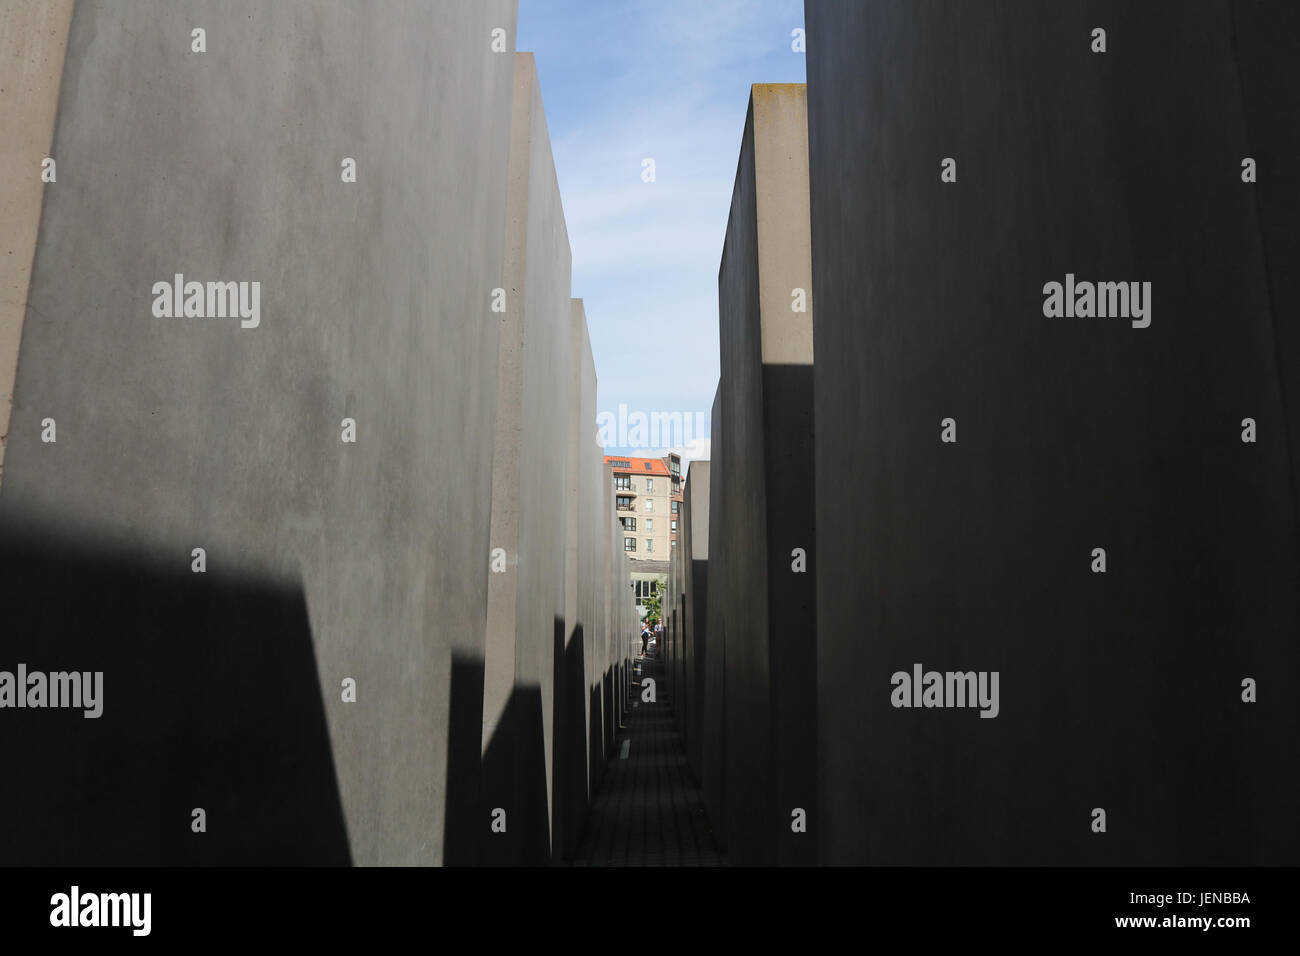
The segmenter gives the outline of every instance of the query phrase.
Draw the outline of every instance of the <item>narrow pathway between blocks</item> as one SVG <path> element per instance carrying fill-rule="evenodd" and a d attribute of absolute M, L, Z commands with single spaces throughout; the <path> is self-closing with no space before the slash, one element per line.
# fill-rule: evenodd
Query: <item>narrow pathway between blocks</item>
<path fill-rule="evenodd" d="M 726 863 L 719 850 L 673 716 L 671 700 L 665 696 L 660 663 L 645 658 L 642 673 L 655 678 L 660 692 L 656 703 L 641 703 L 639 693 L 630 699 L 634 702 L 591 808 L 573 866 L 720 866 Z"/>

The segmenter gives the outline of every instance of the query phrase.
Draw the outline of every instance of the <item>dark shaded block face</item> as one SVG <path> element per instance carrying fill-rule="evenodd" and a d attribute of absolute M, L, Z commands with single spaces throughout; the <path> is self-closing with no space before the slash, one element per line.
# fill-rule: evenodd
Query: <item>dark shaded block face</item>
<path fill-rule="evenodd" d="M 7 620 L 0 634 L 0 669 L 12 672 L 21 662 L 29 671 L 102 673 L 100 716 L 88 719 L 80 709 L 0 709 L 0 753 L 9 769 L 0 782 L 0 863 L 8 865 L 347 865 L 350 859 L 305 602 L 300 588 L 289 584 L 232 579 L 218 574 L 168 570 L 130 550 L 87 545 L 8 525 L 0 529 L 0 598 Z M 202 809 L 207 832 L 195 832 L 195 809 Z"/>
<path fill-rule="evenodd" d="M 1288 804 L 1298 776 L 1287 742 L 1300 727 L 1294 695 L 1242 702 L 1242 679 L 1296 673 L 1297 571 L 1289 323 L 1273 304 L 1275 254 L 1295 244 L 1277 240 L 1269 193 L 1242 179 L 1245 156 L 1279 171 L 1278 145 L 1294 141 L 1297 119 L 1265 105 L 1294 101 L 1297 82 L 1263 34 L 1297 37 L 1295 16 L 1272 4 L 1007 3 L 991 10 L 954 4 L 810 2 L 807 7 L 811 208 L 814 284 L 820 751 L 824 861 L 929 864 L 984 863 L 1243 864 L 1300 860 L 1300 832 Z M 1000 714 L 991 720 L 969 709 L 891 707 L 891 674 L 927 670 L 1000 673 Z M 1114 314 L 1107 283 L 1137 284 L 1144 314 Z M 1052 283 L 1078 290 L 1073 310 L 1051 308 Z M 1244 418 L 1261 423 L 1257 442 L 1242 442 Z M 1107 811 L 1107 832 L 1092 829 L 1096 808 Z"/>

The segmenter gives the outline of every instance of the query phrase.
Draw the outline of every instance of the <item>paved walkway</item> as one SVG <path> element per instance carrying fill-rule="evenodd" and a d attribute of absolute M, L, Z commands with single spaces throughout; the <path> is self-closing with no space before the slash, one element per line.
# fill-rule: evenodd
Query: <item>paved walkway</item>
<path fill-rule="evenodd" d="M 646 675 L 657 678 L 657 702 L 641 703 L 639 691 L 632 699 L 635 703 L 593 803 L 573 866 L 719 866 L 725 863 L 714 839 L 711 825 L 702 803 L 699 788 L 691 771 L 656 662 L 644 661 Z"/>

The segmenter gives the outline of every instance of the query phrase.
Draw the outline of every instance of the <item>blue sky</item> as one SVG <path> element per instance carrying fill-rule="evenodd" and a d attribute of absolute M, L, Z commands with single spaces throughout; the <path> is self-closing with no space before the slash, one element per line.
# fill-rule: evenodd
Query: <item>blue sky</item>
<path fill-rule="evenodd" d="M 520 0 L 517 48 L 535 55 L 573 257 L 572 296 L 584 299 L 598 377 L 598 410 L 615 413 L 622 402 L 631 411 L 701 413 L 707 423 L 718 375 L 717 275 L 751 83 L 805 81 L 804 54 L 791 51 L 792 31 L 803 26 L 803 0 Z M 642 182 L 642 160 L 654 158 L 656 182 Z M 612 447 L 606 453 L 649 455 L 651 451 Z"/>

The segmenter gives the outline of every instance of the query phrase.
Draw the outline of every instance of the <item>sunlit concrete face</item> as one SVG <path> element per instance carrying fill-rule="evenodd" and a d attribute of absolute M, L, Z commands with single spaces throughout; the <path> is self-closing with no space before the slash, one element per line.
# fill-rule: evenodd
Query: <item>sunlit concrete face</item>
<path fill-rule="evenodd" d="M 764 365 L 810 365 L 813 361 L 812 265 L 809 225 L 809 201 L 806 86 L 802 84 L 754 84 L 751 92 L 755 197 L 761 337 L 761 358 Z"/>
<path fill-rule="evenodd" d="M 0 168 L 10 171 L 0 182 L 0 240 L 5 252 L 0 257 L 0 481 L 2 485 L 4 458 L 17 362 L 43 195 L 48 183 L 57 183 L 57 163 L 50 154 L 72 0 L 33 1 L 8 4 L 0 11 L 0 91 L 0 150 Z"/>

